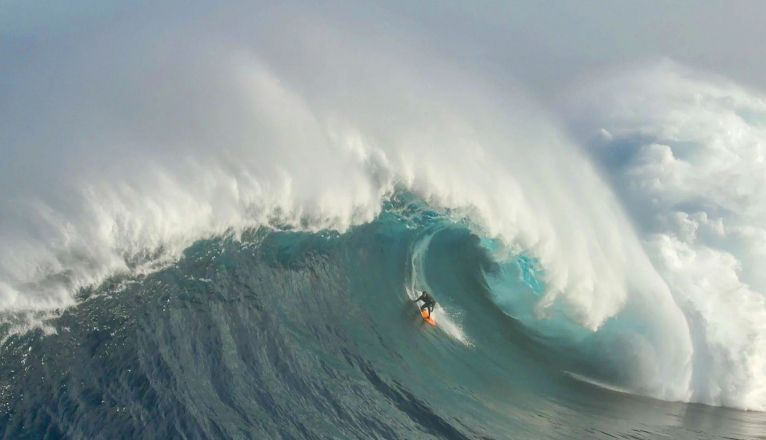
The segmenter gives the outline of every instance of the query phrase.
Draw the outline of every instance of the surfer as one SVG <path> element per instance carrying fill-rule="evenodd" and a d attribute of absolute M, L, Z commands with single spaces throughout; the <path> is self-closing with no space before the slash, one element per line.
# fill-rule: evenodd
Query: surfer
<path fill-rule="evenodd" d="M 422 300 L 425 303 L 420 307 L 421 311 L 426 309 L 428 309 L 428 316 L 430 317 L 436 303 L 433 297 L 426 291 L 422 291 L 421 296 L 412 302 L 417 302 Z"/>

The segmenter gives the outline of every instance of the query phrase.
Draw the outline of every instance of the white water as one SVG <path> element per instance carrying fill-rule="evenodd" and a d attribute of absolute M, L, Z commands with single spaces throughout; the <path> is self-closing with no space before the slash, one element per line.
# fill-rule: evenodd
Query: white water
<path fill-rule="evenodd" d="M 644 69 L 594 84 L 576 95 L 575 112 L 589 117 L 572 122 L 585 136 L 597 134 L 589 143 L 596 158 L 619 158 L 610 168 L 611 179 L 641 230 L 644 248 L 671 291 L 674 299 L 686 317 L 694 348 L 689 399 L 714 404 L 765 410 L 766 406 L 766 300 L 766 199 L 763 192 L 766 181 L 766 100 L 761 96 L 722 79 L 711 79 L 667 61 Z"/>
<path fill-rule="evenodd" d="M 650 69 L 606 79 L 575 93 L 572 106 L 584 117 L 559 121 L 520 93 L 492 86 L 480 77 L 410 46 L 404 48 L 354 34 L 352 38 L 318 22 L 297 20 L 277 38 L 260 39 L 258 34 L 237 38 L 184 39 L 189 29 L 181 26 L 173 37 L 159 32 L 124 40 L 130 28 L 106 34 L 120 47 L 120 58 L 104 40 L 72 43 L 71 64 L 63 67 L 48 53 L 8 73 L 8 98 L 2 102 L 1 143 L 4 152 L 0 172 L 5 196 L 0 202 L 0 309 L 5 312 L 42 311 L 73 305 L 75 290 L 149 261 L 176 258 L 185 247 L 202 237 L 264 224 L 291 225 L 310 230 L 339 229 L 372 220 L 398 184 L 436 207 L 454 209 L 477 225 L 481 231 L 535 257 L 545 269 L 546 294 L 535 308 L 536 319 L 566 320 L 595 333 L 619 313 L 641 322 L 643 331 L 604 341 L 603 354 L 617 365 L 632 363 L 632 390 L 662 398 L 766 410 L 763 282 L 764 202 L 757 192 L 763 182 L 763 103 L 746 90 Z M 570 122 L 596 157 L 615 140 L 650 137 L 625 166 L 610 168 L 605 180 L 578 144 L 561 133 Z M 57 71 L 57 81 L 50 81 L 44 72 Z M 603 143 L 593 141 L 591 134 L 599 132 Z"/>

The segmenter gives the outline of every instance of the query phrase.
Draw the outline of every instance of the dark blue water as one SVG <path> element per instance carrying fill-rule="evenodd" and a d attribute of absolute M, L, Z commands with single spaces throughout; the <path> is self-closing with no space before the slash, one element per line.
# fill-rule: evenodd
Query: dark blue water
<path fill-rule="evenodd" d="M 565 372 L 576 368 L 571 358 L 502 312 L 487 286 L 485 274 L 500 270 L 476 235 L 429 212 L 410 212 L 407 206 L 385 211 L 378 220 L 343 234 L 256 230 L 239 237 L 218 237 L 194 243 L 177 263 L 145 276 L 119 276 L 80 294 L 82 302 L 48 321 L 56 334 L 35 330 L 7 337 L 0 350 L 0 438 L 244 438 L 323 439 L 327 438 L 550 439 L 724 439 L 766 438 L 764 414 L 660 401 L 602 389 L 576 380 Z M 423 324 L 405 290 L 412 285 L 430 288 L 461 337 Z M 528 259 L 518 265 L 519 288 L 537 288 Z M 412 266 L 418 247 L 424 248 L 420 267 Z"/>

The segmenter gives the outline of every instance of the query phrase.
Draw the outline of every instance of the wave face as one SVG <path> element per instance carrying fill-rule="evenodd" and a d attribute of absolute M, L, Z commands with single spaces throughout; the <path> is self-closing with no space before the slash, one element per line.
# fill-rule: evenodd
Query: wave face
<path fill-rule="evenodd" d="M 564 439 L 586 435 L 593 438 L 617 436 L 696 438 L 703 427 L 710 436 L 746 437 L 757 434 L 764 420 L 759 413 L 720 412 L 678 404 L 659 404 L 585 384 L 574 372 L 585 364 L 548 348 L 538 335 L 500 311 L 485 278 L 502 270 L 477 236 L 413 199 L 401 196 L 374 221 L 343 234 L 253 230 L 236 239 L 230 235 L 199 241 L 188 248 L 178 262 L 148 275 L 112 277 L 99 288 L 83 291 L 77 305 L 49 322 L 57 333 L 29 332 L 7 339 L 0 365 L 3 387 L 0 423 L 3 436 L 15 437 L 362 438 L 524 438 L 531 434 Z M 412 286 L 433 290 L 439 302 L 436 329 L 424 324 L 407 294 Z M 524 286 L 524 277 L 519 276 L 515 284 Z"/>
<path fill-rule="evenodd" d="M 766 277 L 766 204 L 763 200 L 766 104 L 756 92 L 667 61 L 604 74 L 575 86 L 557 103 L 538 104 L 519 84 L 496 81 L 429 48 L 430 40 L 409 29 L 379 39 L 349 17 L 287 6 L 250 10 L 235 13 L 191 8 L 187 16 L 165 21 L 163 13 L 131 16 L 108 28 L 88 29 L 90 38 L 66 31 L 60 41 L 38 40 L 27 62 L 9 64 L 0 89 L 1 186 L 6 190 L 0 203 L 0 326 L 5 430 L 12 435 L 31 425 L 54 434 L 91 436 L 100 417 L 118 418 L 114 430 L 161 435 L 238 436 L 240 431 L 272 435 L 402 436 L 424 429 L 437 437 L 503 436 L 536 430 L 515 391 L 547 408 L 546 429 L 561 436 L 571 434 L 551 421 L 572 398 L 583 412 L 599 395 L 590 385 L 658 399 L 766 411 Z M 423 334 L 406 300 L 425 287 L 437 294 L 439 330 Z M 761 415 L 730 423 L 723 409 L 711 417 L 723 427 L 745 434 Z M 644 415 L 643 399 L 608 396 Z M 288 408 L 299 403 L 310 422 L 291 421 Z M 328 410 L 337 416 L 339 426 L 321 420 Z M 30 393 L 48 404 L 34 410 Z M 657 415 L 657 426 L 675 425 Z M 707 418 L 694 416 L 689 429 Z"/>

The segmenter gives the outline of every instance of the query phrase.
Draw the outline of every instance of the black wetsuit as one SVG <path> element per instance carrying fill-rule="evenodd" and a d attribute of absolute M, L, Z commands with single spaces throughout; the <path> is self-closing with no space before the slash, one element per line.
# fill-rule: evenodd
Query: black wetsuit
<path fill-rule="evenodd" d="M 427 292 L 423 291 L 420 297 L 413 302 L 422 301 L 425 303 L 419 308 L 422 310 L 428 308 L 429 312 L 429 317 L 432 312 L 436 303 L 433 297 Z"/>

